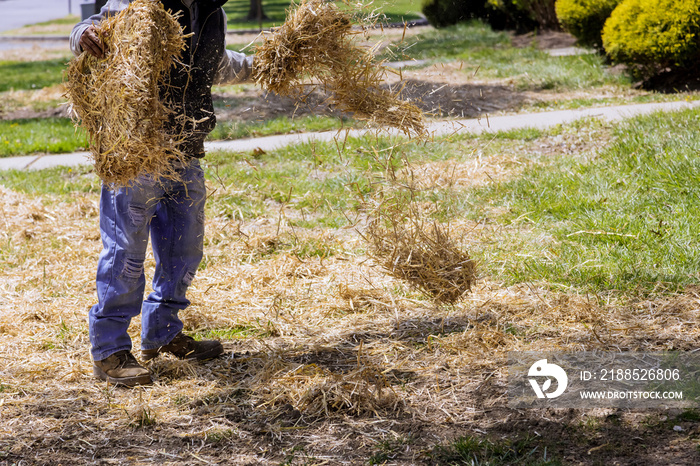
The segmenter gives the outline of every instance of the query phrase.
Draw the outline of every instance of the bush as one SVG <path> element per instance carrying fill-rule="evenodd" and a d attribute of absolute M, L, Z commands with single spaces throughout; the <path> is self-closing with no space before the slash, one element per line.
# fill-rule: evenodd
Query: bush
<path fill-rule="evenodd" d="M 670 66 L 691 66 L 700 56 L 700 0 L 624 0 L 613 12 L 605 24 L 603 32 L 603 44 L 606 52 L 613 61 L 634 65 L 638 65 L 643 74 L 652 74 Z"/>
<path fill-rule="evenodd" d="M 555 0 L 514 0 L 513 3 L 518 5 L 520 9 L 526 12 L 538 25 L 540 30 L 559 30 L 560 28 L 555 9 Z"/>
<path fill-rule="evenodd" d="M 429 22 L 436 27 L 445 27 L 472 19 L 483 18 L 486 12 L 485 5 L 485 0 L 424 0 L 422 10 Z"/>
<path fill-rule="evenodd" d="M 511 29 L 523 33 L 535 30 L 539 27 L 547 29 L 538 18 L 538 12 L 532 7 L 536 4 L 551 2 L 553 6 L 554 0 L 486 0 L 486 8 L 492 10 L 491 17 L 486 20 L 496 29 Z"/>
<path fill-rule="evenodd" d="M 482 20 L 496 30 L 511 29 L 524 32 L 534 30 L 538 24 L 519 6 L 520 0 L 423 0 L 422 10 L 429 22 L 437 28 L 445 27 L 475 19 Z"/>
<path fill-rule="evenodd" d="M 563 28 L 578 39 L 579 44 L 603 50 L 602 37 L 602 33 L 605 22 L 621 0 L 557 0 L 555 6 L 558 19 Z"/>

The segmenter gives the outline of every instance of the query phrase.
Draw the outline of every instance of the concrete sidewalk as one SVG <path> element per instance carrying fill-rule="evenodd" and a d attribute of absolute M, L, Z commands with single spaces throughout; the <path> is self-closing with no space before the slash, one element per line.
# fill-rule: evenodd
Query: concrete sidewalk
<path fill-rule="evenodd" d="M 436 121 L 429 125 L 430 135 L 439 136 L 459 134 L 493 132 L 526 128 L 544 129 L 588 117 L 602 118 L 608 121 L 614 121 L 659 111 L 676 111 L 700 106 L 700 101 L 680 101 L 674 102 L 628 105 L 534 113 L 460 120 Z M 370 130 L 350 130 L 341 132 L 335 131 L 280 135 L 257 138 L 228 141 L 213 141 L 205 144 L 207 151 L 218 150 L 237 152 L 251 151 L 258 148 L 268 152 L 290 145 L 315 141 L 320 142 L 345 139 L 347 133 L 347 137 L 356 137 L 365 134 Z M 23 169 L 36 170 L 59 166 L 76 166 L 90 163 L 87 151 L 77 153 L 54 155 L 38 155 L 8 158 L 0 158 L 0 170 Z M 388 134 L 397 134 L 396 130 L 389 130 Z"/>

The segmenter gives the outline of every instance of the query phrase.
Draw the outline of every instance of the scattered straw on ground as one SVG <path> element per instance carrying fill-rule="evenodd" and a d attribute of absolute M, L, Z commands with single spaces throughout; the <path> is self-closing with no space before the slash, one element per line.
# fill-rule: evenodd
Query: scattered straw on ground
<path fill-rule="evenodd" d="M 320 81 L 331 94 L 331 100 L 342 111 L 352 112 L 356 117 L 378 125 L 395 127 L 408 135 L 425 136 L 426 132 L 421 111 L 414 104 L 399 99 L 396 94 L 379 87 L 387 71 L 380 63 L 376 63 L 371 50 L 361 48 L 352 39 L 357 32 L 352 29 L 352 12 L 341 10 L 335 3 L 324 0 L 303 0 L 300 4 L 290 12 L 284 24 L 265 36 L 262 44 L 257 47 L 253 79 L 263 87 L 280 95 L 303 98 L 303 80 L 310 78 Z"/>
<path fill-rule="evenodd" d="M 222 332 L 228 356 L 202 364 L 162 357 L 149 364 L 157 379 L 154 387 L 132 390 L 110 388 L 92 379 L 86 313 L 94 301 L 94 269 L 100 248 L 96 192 L 60 198 L 46 195 L 33 197 L 0 187 L 0 265 L 4 274 L 0 287 L 0 413 L 0 450 L 7 461 L 37 463 L 87 461 L 104 458 L 131 462 L 281 464 L 296 445 L 306 445 L 305 454 L 333 463 L 365 464 L 381 442 L 395 435 L 412 436 L 396 464 L 415 464 L 423 461 L 419 454 L 446 437 L 463 435 L 468 426 L 490 430 L 519 416 L 514 412 L 483 415 L 506 405 L 506 352 L 529 350 L 597 350 L 630 351 L 691 350 L 700 346 L 700 299 L 696 289 L 676 296 L 626 302 L 554 292 L 533 284 L 508 287 L 482 280 L 455 306 L 439 306 L 371 266 L 365 255 L 356 253 L 363 243 L 360 237 L 333 238 L 343 232 L 306 230 L 267 218 L 237 223 L 216 214 L 209 216 L 205 264 L 188 295 L 193 305 L 182 313 L 188 333 Z M 330 258 L 306 257 L 299 254 L 304 241 L 327 241 L 336 251 Z M 493 240 L 495 225 L 469 225 L 473 241 Z M 130 333 L 138 349 L 139 319 L 134 320 Z M 155 266 L 150 258 L 145 271 L 151 277 Z"/>
<path fill-rule="evenodd" d="M 178 22 L 170 13 L 165 11 L 161 2 L 154 0 L 136 0 L 119 14 L 102 22 L 99 26 L 98 33 L 106 48 L 106 58 L 98 59 L 85 52 L 71 62 L 66 73 L 67 94 L 83 128 L 87 131 L 96 172 L 105 183 L 115 186 L 128 186 L 141 174 L 149 174 L 158 177 L 176 177 L 173 167 L 175 161 L 183 157 L 177 146 L 183 135 L 168 134 L 164 127 L 171 113 L 162 102 L 160 92 L 164 78 L 184 49 L 185 43 L 182 29 Z"/>

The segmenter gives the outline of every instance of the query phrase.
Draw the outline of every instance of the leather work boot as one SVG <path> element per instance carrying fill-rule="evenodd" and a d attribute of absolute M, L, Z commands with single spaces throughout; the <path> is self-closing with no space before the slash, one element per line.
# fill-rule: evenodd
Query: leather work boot
<path fill-rule="evenodd" d="M 150 372 L 139 364 L 129 350 L 124 350 L 113 354 L 105 359 L 93 362 L 93 374 L 100 379 L 112 384 L 129 387 L 152 384 Z"/>
<path fill-rule="evenodd" d="M 170 353 L 180 359 L 190 359 L 203 360 L 215 358 L 223 353 L 224 349 L 222 345 L 219 341 L 213 340 L 198 341 L 180 332 L 169 344 L 155 349 L 146 350 L 142 350 L 142 359 L 146 361 L 153 359 L 162 353 Z"/>

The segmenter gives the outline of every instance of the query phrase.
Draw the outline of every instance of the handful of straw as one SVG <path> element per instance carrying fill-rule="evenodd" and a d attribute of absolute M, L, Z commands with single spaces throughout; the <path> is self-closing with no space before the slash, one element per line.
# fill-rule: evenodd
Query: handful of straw
<path fill-rule="evenodd" d="M 184 135 L 169 135 L 164 127 L 172 112 L 165 107 L 161 99 L 160 86 L 185 47 L 185 37 L 176 17 L 166 11 L 159 0 L 136 0 L 119 14 L 103 21 L 98 27 L 98 34 L 105 47 L 105 58 L 99 59 L 85 52 L 71 62 L 66 73 L 67 94 L 83 128 L 87 131 L 90 149 L 96 172 L 105 183 L 113 187 L 128 186 L 140 175 L 147 174 L 156 177 L 178 178 L 173 166 L 185 156 L 177 148 Z"/>
<path fill-rule="evenodd" d="M 421 291 L 432 297 L 435 302 L 446 303 L 455 303 L 469 290 L 476 279 L 476 265 L 467 252 L 458 246 L 451 232 L 435 221 L 431 223 L 424 223 L 419 213 L 402 206 L 386 206 L 370 224 L 366 232 L 366 239 L 370 247 L 370 255 L 391 275 L 406 282 L 412 287 Z"/>
<path fill-rule="evenodd" d="M 399 99 L 397 95 L 380 87 L 386 72 L 385 68 L 374 62 L 372 51 L 358 47 L 352 40 L 353 32 L 350 13 L 339 9 L 334 2 L 323 0 L 302 0 L 295 10 L 290 11 L 284 24 L 265 37 L 263 43 L 257 47 L 253 79 L 264 88 L 284 96 L 298 97 L 303 92 L 302 81 L 309 76 L 320 81 L 331 94 L 331 101 L 341 110 L 353 113 L 358 118 L 368 120 L 376 125 L 394 127 L 409 135 L 425 136 L 426 132 L 422 112 L 414 104 Z"/>

